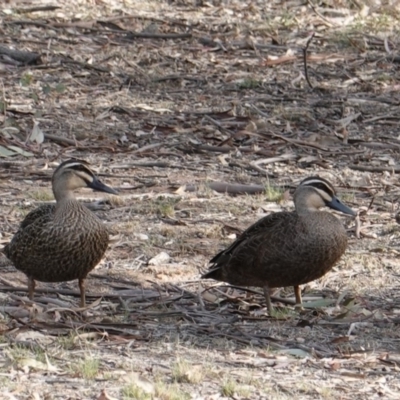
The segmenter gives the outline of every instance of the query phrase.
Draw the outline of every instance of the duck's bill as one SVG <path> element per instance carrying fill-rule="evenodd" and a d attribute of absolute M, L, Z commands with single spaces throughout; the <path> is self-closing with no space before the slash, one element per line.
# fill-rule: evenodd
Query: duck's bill
<path fill-rule="evenodd" d="M 95 178 L 94 179 L 88 186 L 94 190 L 113 194 L 118 195 L 118 193 L 117 191 L 101 182 L 99 179 Z"/>
<path fill-rule="evenodd" d="M 334 196 L 332 200 L 328 203 L 327 202 L 327 206 L 335 210 L 354 216 L 358 215 L 357 214 L 356 212 L 341 202 L 338 198 Z"/>

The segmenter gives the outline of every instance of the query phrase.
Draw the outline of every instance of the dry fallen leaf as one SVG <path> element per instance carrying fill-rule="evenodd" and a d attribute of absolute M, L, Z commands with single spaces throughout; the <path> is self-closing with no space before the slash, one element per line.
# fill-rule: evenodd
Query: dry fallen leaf
<path fill-rule="evenodd" d="M 18 364 L 20 368 L 21 368 L 25 371 L 36 370 L 43 370 L 45 371 L 56 372 L 60 370 L 57 367 L 53 366 L 46 357 L 46 363 L 36 360 L 32 358 L 22 358 L 18 360 Z"/>
<path fill-rule="evenodd" d="M 44 134 L 42 130 L 40 129 L 38 121 L 34 120 L 34 125 L 30 135 L 29 134 L 28 141 L 35 142 L 38 144 L 40 144 L 44 142 Z"/>
<path fill-rule="evenodd" d="M 110 396 L 106 393 L 105 389 L 104 388 L 101 392 L 100 396 L 96 399 L 99 400 L 119 400 L 115 398 Z"/>
<path fill-rule="evenodd" d="M 153 394 L 155 392 L 155 388 L 153 383 L 146 378 L 139 375 L 139 374 L 135 372 L 131 372 L 122 377 L 122 378 L 126 383 L 132 384 L 138 387 L 144 392 L 149 394 Z"/>

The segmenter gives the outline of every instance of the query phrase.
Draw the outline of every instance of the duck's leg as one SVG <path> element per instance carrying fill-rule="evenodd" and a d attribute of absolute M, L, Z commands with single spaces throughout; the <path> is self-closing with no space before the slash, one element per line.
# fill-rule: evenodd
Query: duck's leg
<path fill-rule="evenodd" d="M 80 298 L 80 307 L 82 308 L 86 306 L 85 297 L 85 278 L 80 278 L 79 280 Z"/>
<path fill-rule="evenodd" d="M 34 279 L 30 277 L 28 277 L 28 297 L 31 301 L 33 298 L 34 292 L 36 284 Z"/>
<path fill-rule="evenodd" d="M 303 309 L 302 302 L 301 290 L 300 286 L 296 285 L 298 286 L 294 286 L 294 290 L 296 302 L 295 308 L 302 310 Z"/>
<path fill-rule="evenodd" d="M 264 287 L 263 285 L 264 294 L 266 301 L 266 303 L 269 315 L 271 316 L 273 309 L 270 296 L 269 288 L 266 284 Z"/>

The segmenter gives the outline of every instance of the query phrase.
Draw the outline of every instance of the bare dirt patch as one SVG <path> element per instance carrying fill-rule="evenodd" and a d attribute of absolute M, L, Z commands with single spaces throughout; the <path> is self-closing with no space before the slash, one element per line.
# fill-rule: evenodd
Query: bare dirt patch
<path fill-rule="evenodd" d="M 26 278 L 7 263 L 0 268 L 0 382 L 3 398 L 18 399 L 293 399 L 348 399 L 399 398 L 399 229 L 394 219 L 399 195 L 399 86 L 398 31 L 398 8 L 341 1 L 307 2 L 157 1 L 76 1 L 51 3 L 11 1 L 1 5 L 3 44 L 0 48 L 2 85 L 0 155 L 2 244 L 10 239 L 24 215 L 42 202 L 51 201 L 50 178 L 56 163 L 71 156 L 92 161 L 103 180 L 120 191 L 120 196 L 103 198 L 84 190 L 78 194 L 109 227 L 113 238 L 105 258 L 87 280 L 88 310 L 79 311 L 77 283 L 39 284 L 34 303 L 26 299 Z M 332 272 L 303 288 L 306 311 L 298 314 L 290 303 L 294 297 L 290 287 L 275 294 L 283 299 L 275 318 L 267 317 L 261 289 L 247 290 L 198 280 L 212 255 L 264 214 L 294 207 L 289 194 L 304 177 L 315 173 L 333 182 L 345 203 L 361 212 L 362 228 L 358 239 L 354 221 L 340 216 L 349 230 L 349 250 Z M 33 55 L 7 53 L 7 49 L 30 51 Z M 303 50 L 308 42 L 306 70 Z M 41 131 L 32 131 L 36 120 Z"/>

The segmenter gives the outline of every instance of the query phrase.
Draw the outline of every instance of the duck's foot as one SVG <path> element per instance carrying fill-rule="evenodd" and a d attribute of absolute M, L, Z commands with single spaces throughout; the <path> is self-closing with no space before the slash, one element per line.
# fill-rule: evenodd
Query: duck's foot
<path fill-rule="evenodd" d="M 303 308 L 302 303 L 302 299 L 301 290 L 299 285 L 295 286 L 294 285 L 295 301 L 296 299 L 295 309 L 298 309 L 299 306 L 302 310 Z"/>
<path fill-rule="evenodd" d="M 296 303 L 295 306 L 295 310 L 299 312 L 301 312 L 305 311 L 305 310 L 302 303 Z"/>
<path fill-rule="evenodd" d="M 82 308 L 86 307 L 85 294 L 85 278 L 80 278 L 82 279 L 79 279 L 80 299 L 80 307 Z"/>
<path fill-rule="evenodd" d="M 268 286 L 264 286 L 263 288 L 264 294 L 266 300 L 266 304 L 268 311 L 269 315 L 272 316 L 273 312 L 273 308 L 271 300 L 269 291 L 269 287 Z"/>

